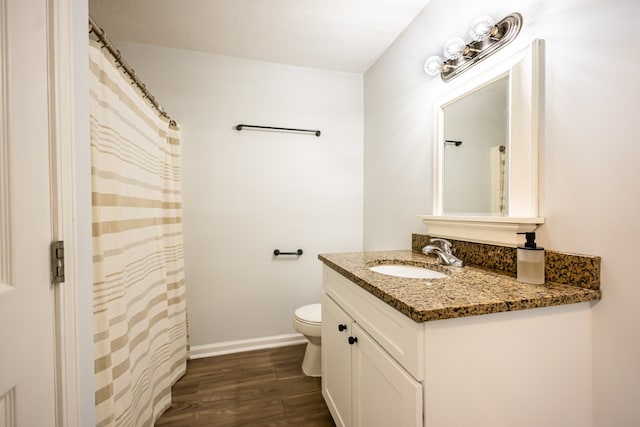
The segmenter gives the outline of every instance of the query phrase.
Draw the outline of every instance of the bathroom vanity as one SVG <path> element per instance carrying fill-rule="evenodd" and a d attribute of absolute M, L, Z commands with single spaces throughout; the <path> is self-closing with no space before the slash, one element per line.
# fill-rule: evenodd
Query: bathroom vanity
<path fill-rule="evenodd" d="M 322 338 L 322 393 L 337 426 L 430 426 L 538 426 L 543 425 L 590 426 L 590 310 L 592 302 L 600 298 L 599 290 L 558 284 L 530 285 L 517 282 L 513 277 L 474 267 L 455 268 L 436 265 L 435 260 L 413 250 L 319 255 L 323 263 Z M 379 274 L 369 269 L 372 265 L 389 263 L 422 266 L 443 272 L 448 276 L 438 279 L 409 279 Z"/>

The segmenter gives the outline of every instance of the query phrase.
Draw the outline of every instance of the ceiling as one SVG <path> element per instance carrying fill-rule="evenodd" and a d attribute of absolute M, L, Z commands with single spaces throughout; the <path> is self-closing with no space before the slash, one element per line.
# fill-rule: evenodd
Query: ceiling
<path fill-rule="evenodd" d="M 90 14 L 113 42 L 123 41 L 205 52 L 300 66 L 350 72 L 363 73 L 377 60 L 424 7 L 429 0 L 89 0 Z"/>

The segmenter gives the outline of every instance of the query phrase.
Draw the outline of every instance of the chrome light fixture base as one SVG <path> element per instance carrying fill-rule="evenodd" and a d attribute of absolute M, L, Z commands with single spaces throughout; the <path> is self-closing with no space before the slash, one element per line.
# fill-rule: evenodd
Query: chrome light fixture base
<path fill-rule="evenodd" d="M 521 14 L 516 12 L 509 15 L 496 24 L 490 36 L 485 41 L 473 41 L 466 46 L 464 53 L 460 58 L 445 61 L 442 68 L 441 77 L 444 82 L 448 82 L 475 64 L 481 61 L 509 43 L 518 35 L 521 29 L 523 20 Z"/>

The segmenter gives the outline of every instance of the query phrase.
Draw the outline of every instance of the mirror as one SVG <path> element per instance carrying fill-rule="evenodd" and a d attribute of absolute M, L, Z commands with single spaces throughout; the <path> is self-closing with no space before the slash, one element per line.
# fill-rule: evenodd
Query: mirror
<path fill-rule="evenodd" d="M 538 169 L 538 116 L 540 83 L 539 62 L 541 40 L 536 39 L 533 43 L 512 53 L 506 58 L 487 63 L 485 68 L 453 88 L 435 101 L 435 162 L 434 215 L 457 216 L 473 216 L 538 217 L 537 175 Z"/>
<path fill-rule="evenodd" d="M 466 95 L 443 108 L 443 120 L 444 124 L 443 137 L 443 215 L 505 215 L 508 201 L 508 165 L 506 161 L 509 142 L 508 134 L 509 128 L 508 115 L 509 79 L 506 75 Z"/>
<path fill-rule="evenodd" d="M 532 231 L 545 220 L 538 216 L 538 125 L 542 88 L 542 40 L 537 39 L 523 47 L 511 45 L 457 78 L 455 85 L 447 84 L 441 87 L 444 92 L 435 102 L 433 215 L 421 215 L 423 222 L 429 226 L 429 234 L 434 236 L 511 246 L 516 246 L 521 239 L 516 232 Z"/>

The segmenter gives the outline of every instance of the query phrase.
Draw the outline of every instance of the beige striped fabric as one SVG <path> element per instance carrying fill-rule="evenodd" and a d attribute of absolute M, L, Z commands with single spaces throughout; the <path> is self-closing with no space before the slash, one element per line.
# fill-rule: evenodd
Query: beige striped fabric
<path fill-rule="evenodd" d="M 152 426 L 157 418 L 171 404 L 171 386 L 186 370 L 187 335 L 182 226 L 179 131 L 156 113 L 112 62 L 109 54 L 96 43 L 90 42 L 90 104 L 92 167 L 93 243 L 93 288 L 96 426 Z"/>

